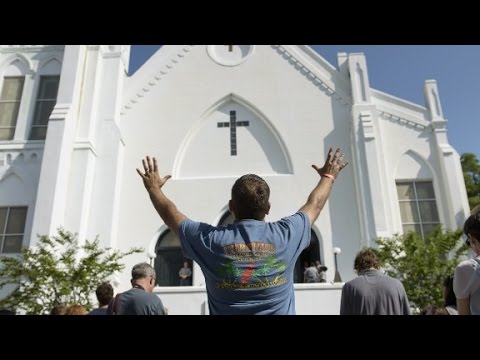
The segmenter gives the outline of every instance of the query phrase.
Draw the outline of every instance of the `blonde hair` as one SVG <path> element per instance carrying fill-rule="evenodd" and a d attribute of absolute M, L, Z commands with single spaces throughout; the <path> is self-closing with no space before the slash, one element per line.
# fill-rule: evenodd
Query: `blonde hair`
<path fill-rule="evenodd" d="M 87 314 L 87 310 L 81 305 L 75 304 L 68 307 L 65 313 L 65 315 L 85 315 Z"/>

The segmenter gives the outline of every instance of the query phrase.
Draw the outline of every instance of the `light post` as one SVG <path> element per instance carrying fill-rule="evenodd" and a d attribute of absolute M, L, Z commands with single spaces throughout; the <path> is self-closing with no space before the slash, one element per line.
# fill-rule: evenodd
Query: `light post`
<path fill-rule="evenodd" d="M 342 279 L 338 270 L 338 268 L 337 255 L 341 253 L 341 249 L 338 247 L 334 247 L 332 250 L 334 254 L 335 268 L 335 274 L 334 281 L 335 283 L 340 282 L 342 282 Z"/>
<path fill-rule="evenodd" d="M 149 257 L 149 262 L 150 266 L 153 266 L 153 261 L 156 257 L 156 254 L 151 252 L 150 251 L 147 255 L 148 259 Z"/>

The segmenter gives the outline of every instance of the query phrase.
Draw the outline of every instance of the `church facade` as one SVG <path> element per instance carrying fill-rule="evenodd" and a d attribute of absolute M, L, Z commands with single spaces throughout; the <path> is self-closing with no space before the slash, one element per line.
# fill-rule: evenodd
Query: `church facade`
<path fill-rule="evenodd" d="M 450 230 L 461 226 L 469 210 L 459 156 L 447 141 L 447 129 L 436 81 L 427 79 L 424 86 L 425 106 L 414 104 L 369 87 L 367 60 L 362 53 L 339 53 L 335 67 L 306 45 L 164 45 L 133 76 L 128 76 L 130 45 L 83 45 L 79 46 L 18 45 L 0 47 L 0 254 L 15 254 L 24 246 L 36 245 L 37 234 L 55 234 L 58 226 L 77 233 L 81 241 L 98 237 L 102 245 L 124 250 L 137 246 L 144 248 L 144 253 L 128 256 L 125 269 L 115 280 L 118 292 L 128 289 L 131 266 L 143 260 L 157 268 L 158 293 L 171 313 L 205 313 L 204 279 L 200 268 L 183 257 L 178 239 L 172 235 L 155 211 L 136 171 L 145 155 L 156 156 L 161 175 L 173 175 L 164 190 L 182 212 L 193 219 L 214 224 L 232 222 L 228 209 L 231 187 L 237 178 L 246 173 L 255 173 L 266 179 L 271 189 L 271 210 L 265 221 L 274 221 L 296 212 L 303 204 L 319 179 L 311 164 L 322 165 L 330 147 L 342 149 L 350 163 L 335 182 L 330 198 L 312 229 L 312 243 L 298 261 L 296 272 L 297 313 L 316 313 L 311 303 L 328 297 L 328 313 L 336 313 L 341 285 L 333 283 L 336 268 L 344 282 L 353 278 L 353 258 L 361 246 L 374 246 L 374 239 L 414 230 L 425 236 L 439 223 Z M 302 284 L 304 264 L 318 260 L 328 268 L 326 284 Z M 179 287 L 178 272 L 185 261 L 190 262 L 193 273 L 191 287 Z"/>

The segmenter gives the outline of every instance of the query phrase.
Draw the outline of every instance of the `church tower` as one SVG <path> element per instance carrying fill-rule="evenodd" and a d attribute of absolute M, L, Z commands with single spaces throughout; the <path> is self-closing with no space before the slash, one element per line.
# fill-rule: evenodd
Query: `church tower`
<path fill-rule="evenodd" d="M 81 242 L 86 238 L 92 240 L 98 234 L 102 245 L 112 245 L 111 240 L 115 239 L 116 199 L 120 182 L 117 175 L 121 167 L 124 144 L 118 126 L 121 96 L 128 69 L 130 46 L 118 45 L 66 45 L 64 53 L 56 104 L 49 119 L 44 148 L 31 236 L 31 243 L 35 243 L 38 234 L 54 234 L 59 226 L 77 233 Z"/>

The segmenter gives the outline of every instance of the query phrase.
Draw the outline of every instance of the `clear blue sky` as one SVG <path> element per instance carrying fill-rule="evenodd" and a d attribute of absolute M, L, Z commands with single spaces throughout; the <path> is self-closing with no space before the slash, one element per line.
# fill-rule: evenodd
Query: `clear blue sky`
<path fill-rule="evenodd" d="M 467 152 L 476 154 L 480 158 L 480 132 L 480 45 L 475 45 L 311 45 L 313 49 L 333 65 L 336 66 L 336 53 L 341 52 L 363 52 L 366 56 L 369 74 L 370 86 L 374 88 L 420 105 L 425 106 L 423 87 L 425 79 L 433 79 L 437 80 L 444 116 L 448 121 L 447 126 L 449 143 L 461 154 Z M 161 45 L 133 45 L 131 51 L 130 74 L 134 73 L 155 51 L 159 49 Z"/>

